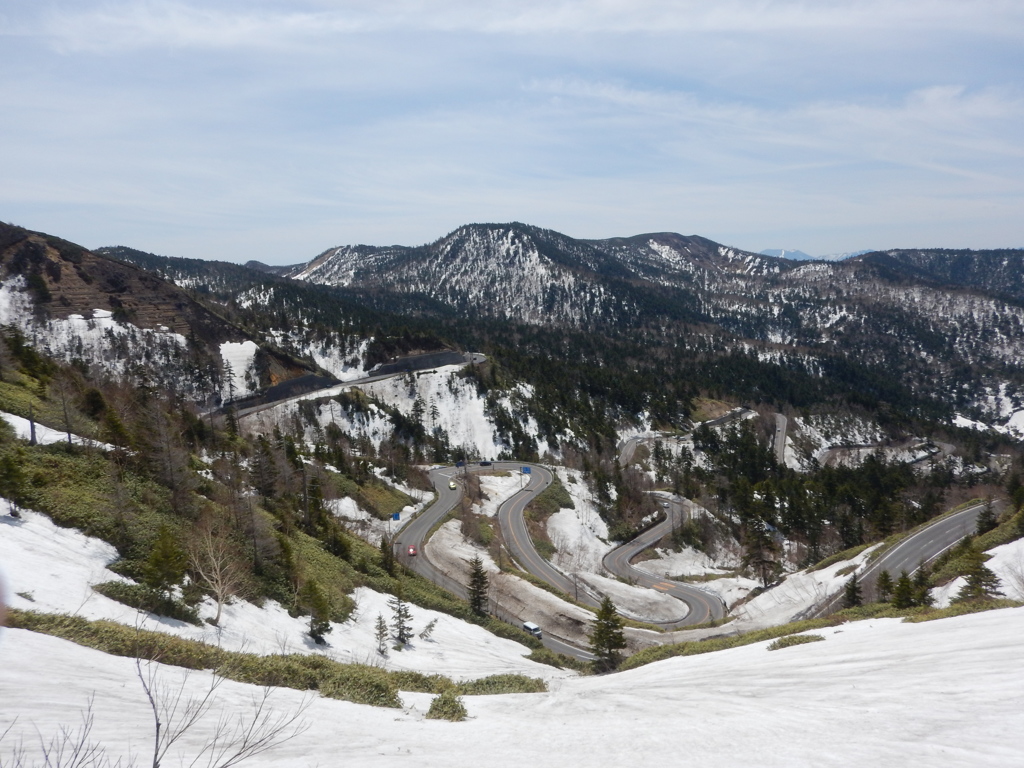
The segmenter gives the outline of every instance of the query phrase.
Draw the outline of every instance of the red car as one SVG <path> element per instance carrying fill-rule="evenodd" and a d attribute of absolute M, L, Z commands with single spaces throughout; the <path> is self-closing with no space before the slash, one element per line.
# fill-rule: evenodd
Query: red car
<path fill-rule="evenodd" d="M 415 556 L 418 554 L 417 547 L 414 545 L 409 545 L 406 553 L 410 556 Z"/>

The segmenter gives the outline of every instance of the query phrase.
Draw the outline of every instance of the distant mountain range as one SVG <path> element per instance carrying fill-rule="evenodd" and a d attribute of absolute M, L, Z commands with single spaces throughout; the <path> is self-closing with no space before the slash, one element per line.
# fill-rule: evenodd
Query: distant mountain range
<path fill-rule="evenodd" d="M 346 245 L 330 248 L 305 264 L 279 268 L 161 257 L 120 246 L 89 252 L 53 238 L 12 228 L 1 248 L 8 270 L 32 279 L 51 314 L 63 316 L 122 303 L 122 316 L 208 340 L 211 359 L 216 344 L 253 337 L 269 355 L 259 373 L 266 386 L 320 366 L 276 354 L 277 344 L 308 361 L 351 357 L 368 334 L 359 329 L 408 326 L 392 339 L 378 334 L 363 362 L 378 362 L 398 353 L 454 346 L 481 349 L 490 344 L 606 369 L 625 364 L 635 371 L 671 366 L 675 377 L 689 370 L 753 400 L 768 395 L 795 403 L 829 396 L 812 392 L 829 376 L 843 392 L 861 392 L 868 403 L 905 397 L 888 390 L 893 386 L 981 418 L 995 393 L 1024 392 L 1024 251 L 918 249 L 863 253 L 835 262 L 805 261 L 738 250 L 699 236 L 661 233 L 585 241 L 527 224 L 468 224 L 429 244 L 417 247 Z M 187 328 L 167 313 L 148 318 L 171 299 L 184 313 L 199 313 L 195 298 L 215 314 Z M 756 366 L 744 373 L 731 362 L 728 375 L 715 361 L 730 355 L 748 355 Z M 187 293 L 112 262 L 106 256 L 144 268 L 186 289 Z M 62 269 L 24 260 L 41 237 L 47 261 L 61 261 Z M 215 332 L 199 327 L 219 316 L 232 321 Z M 122 277 L 87 283 L 113 270 Z M 81 255 L 59 256 L 64 247 L 77 248 Z"/>
<path fill-rule="evenodd" d="M 763 255 L 802 261 L 814 260 L 823 261 L 839 261 L 856 256 L 872 252 L 870 249 L 839 253 L 820 256 L 811 256 L 800 250 L 778 249 L 765 249 L 759 252 L 762 256 Z"/>

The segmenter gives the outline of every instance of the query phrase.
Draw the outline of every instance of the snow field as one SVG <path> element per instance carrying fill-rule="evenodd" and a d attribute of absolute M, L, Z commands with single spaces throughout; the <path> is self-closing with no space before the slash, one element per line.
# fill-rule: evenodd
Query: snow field
<path fill-rule="evenodd" d="M 418 634 L 431 620 L 438 620 L 430 640 L 414 639 L 409 649 L 382 657 L 376 652 L 375 625 L 378 613 L 390 623 L 391 611 L 387 604 L 389 596 L 361 587 L 352 594 L 357 606 L 353 616 L 343 624 L 333 623 L 327 646 L 318 646 L 307 636 L 308 618 L 293 618 L 275 601 L 266 601 L 262 607 L 240 600 L 224 606 L 219 627 L 192 624 L 142 613 L 92 591 L 92 584 L 123 579 L 105 567 L 118 557 L 112 546 L 73 529 L 59 528 L 46 516 L 25 509 L 21 520 L 0 516 L 0 559 L 10 607 L 47 613 L 68 613 L 90 619 L 108 619 L 130 626 L 159 631 L 233 650 L 261 654 L 288 653 L 321 653 L 342 662 L 367 663 L 388 668 L 449 675 L 458 680 L 472 679 L 498 673 L 519 673 L 538 678 L 565 673 L 524 659 L 530 650 L 517 643 L 497 637 L 483 629 L 441 613 L 409 605 L 414 629 Z M 209 597 L 200 605 L 201 618 L 215 616 L 215 605 Z"/>
<path fill-rule="evenodd" d="M 567 765 L 611 766 L 674 762 L 685 749 L 686 762 L 713 768 L 752 765 L 773 767 L 875 765 L 959 767 L 1019 765 L 1024 743 L 1018 717 L 1024 700 L 1019 674 L 1019 639 L 1024 630 L 1024 609 L 1008 609 L 919 624 L 877 619 L 819 631 L 826 641 L 767 653 L 767 642 L 700 656 L 674 658 L 617 675 L 557 680 L 549 693 L 463 698 L 471 719 L 461 724 L 423 720 L 429 695 L 404 695 L 406 707 L 400 712 L 314 697 L 305 715 L 312 727 L 298 738 L 246 763 L 257 766 L 389 766 L 404 756 L 425 767 L 479 768 L 483 748 L 503 764 L 563 768 Z M 118 753 L 143 752 L 151 727 L 131 659 L 113 657 L 57 639 L 19 630 L 4 632 L 0 654 L 19 663 L 5 663 L 0 678 L 0 700 L 19 714 L 17 728 L 33 744 L 36 731 L 51 733 L 61 724 L 74 724 L 91 693 L 95 692 L 96 737 Z M 247 710 L 256 688 L 227 680 L 217 692 L 218 709 L 228 716 Z M 271 700 L 277 711 L 293 711 L 306 697 L 294 690 L 277 690 Z M 209 680 L 207 673 L 193 673 L 186 683 L 187 691 L 202 691 Z M 179 670 L 163 669 L 162 679 L 178 681 Z M 183 742 L 186 750 L 197 747 L 192 735 Z"/>

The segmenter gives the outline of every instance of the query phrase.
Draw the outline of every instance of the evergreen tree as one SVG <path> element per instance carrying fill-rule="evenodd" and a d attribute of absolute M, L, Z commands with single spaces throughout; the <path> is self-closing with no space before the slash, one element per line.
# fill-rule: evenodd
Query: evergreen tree
<path fill-rule="evenodd" d="M 980 536 L 996 527 L 998 523 L 997 516 L 993 508 L 992 500 L 988 499 L 984 507 L 976 519 L 976 535 Z"/>
<path fill-rule="evenodd" d="M 469 603 L 471 609 L 474 614 L 482 616 L 487 612 L 489 580 L 480 558 L 476 555 L 470 562 L 471 572 L 468 591 Z"/>
<path fill-rule="evenodd" d="M 879 575 L 876 584 L 876 598 L 878 602 L 888 602 L 892 596 L 893 588 L 893 582 L 891 576 L 887 570 L 883 570 Z"/>
<path fill-rule="evenodd" d="M 962 602 L 972 600 L 980 600 L 993 599 L 1003 594 L 1000 589 L 1000 580 L 985 564 L 985 555 L 973 547 L 970 552 L 965 556 L 966 566 L 965 576 L 967 581 L 955 597 L 953 602 Z"/>
<path fill-rule="evenodd" d="M 438 620 L 435 618 L 429 622 L 419 634 L 419 638 L 423 640 L 431 640 L 432 637 L 432 633 L 436 627 Z"/>
<path fill-rule="evenodd" d="M 930 572 L 924 562 L 921 562 L 912 579 L 914 587 L 914 604 L 921 606 L 931 606 L 934 601 L 930 593 Z"/>
<path fill-rule="evenodd" d="M 861 588 L 856 573 L 854 573 L 846 585 L 844 595 L 844 608 L 852 608 L 862 605 L 862 597 Z"/>
<path fill-rule="evenodd" d="M 167 526 L 162 526 L 148 558 L 143 567 L 143 575 L 145 584 L 154 589 L 169 594 L 173 587 L 180 584 L 185 574 L 188 563 L 188 558 L 186 553 L 179 545 L 173 533 Z"/>
<path fill-rule="evenodd" d="M 382 535 L 379 547 L 381 558 L 381 567 L 391 576 L 395 576 L 395 558 L 391 540 L 387 535 Z"/>
<path fill-rule="evenodd" d="M 327 596 L 315 580 L 310 579 L 303 584 L 299 594 L 300 605 L 310 612 L 309 636 L 318 644 L 325 644 L 324 636 L 332 630 L 330 622 L 330 602 Z"/>
<path fill-rule="evenodd" d="M 377 642 L 377 650 L 379 654 L 387 656 L 387 648 L 388 626 L 382 614 L 378 614 L 375 627 L 375 638 Z"/>
<path fill-rule="evenodd" d="M 904 609 L 912 607 L 916 604 L 915 597 L 915 589 L 912 581 L 906 570 L 903 570 L 894 587 L 891 601 L 894 608 L 900 609 Z"/>
<path fill-rule="evenodd" d="M 591 652 L 597 657 L 594 663 L 595 671 L 600 672 L 614 671 L 621 661 L 620 651 L 627 646 L 622 628 L 623 623 L 611 599 L 606 596 L 598 609 L 592 631 L 589 637 Z"/>
<path fill-rule="evenodd" d="M 397 643 L 402 646 L 406 645 L 412 637 L 411 618 L 411 613 L 407 605 L 400 595 L 395 595 L 388 601 L 393 613 L 392 624 L 392 629 Z"/>

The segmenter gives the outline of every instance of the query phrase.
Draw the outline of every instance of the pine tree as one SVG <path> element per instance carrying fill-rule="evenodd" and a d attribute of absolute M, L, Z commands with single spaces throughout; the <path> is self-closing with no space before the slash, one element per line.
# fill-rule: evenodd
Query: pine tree
<path fill-rule="evenodd" d="M 162 526 L 152 549 L 143 567 L 144 582 L 150 587 L 168 594 L 173 587 L 181 583 L 188 565 L 188 558 L 186 552 L 180 547 L 171 530 L 166 526 Z"/>
<path fill-rule="evenodd" d="M 395 559 L 391 540 L 387 535 L 382 535 L 379 547 L 381 556 L 381 566 L 389 575 L 394 576 L 395 572 Z"/>
<path fill-rule="evenodd" d="M 854 573 L 846 585 L 844 595 L 844 608 L 852 608 L 862 605 L 862 599 L 861 588 L 856 573 Z"/>
<path fill-rule="evenodd" d="M 879 575 L 876 584 L 876 598 L 878 602 L 888 602 L 892 596 L 893 588 L 893 582 L 891 576 L 887 570 L 883 570 Z"/>
<path fill-rule="evenodd" d="M 914 604 L 920 606 L 931 606 L 934 601 L 930 593 L 930 571 L 922 560 L 912 579 L 914 587 Z"/>
<path fill-rule="evenodd" d="M 301 606 L 310 611 L 309 636 L 318 644 L 325 644 L 324 636 L 332 630 L 330 622 L 330 602 L 327 596 L 315 580 L 311 579 L 304 583 L 299 593 L 299 599 Z"/>
<path fill-rule="evenodd" d="M 489 581 L 480 558 L 476 556 L 470 561 L 471 571 L 468 592 L 469 604 L 473 613 L 481 616 L 486 614 L 487 610 Z"/>
<path fill-rule="evenodd" d="M 377 642 L 377 651 L 382 655 L 387 656 L 387 648 L 388 626 L 382 614 L 378 614 L 375 629 L 375 638 Z"/>
<path fill-rule="evenodd" d="M 406 645 L 412 637 L 411 618 L 411 613 L 405 601 L 399 596 L 395 595 L 388 601 L 393 613 L 392 624 L 392 628 L 396 642 L 401 646 Z"/>
<path fill-rule="evenodd" d="M 979 536 L 995 528 L 998 523 L 997 516 L 993 508 L 992 500 L 988 499 L 983 509 L 979 514 L 976 520 L 976 535 Z"/>
<path fill-rule="evenodd" d="M 915 606 L 915 591 L 913 583 L 906 570 L 903 570 L 894 587 L 891 601 L 894 608 L 901 609 L 909 608 Z"/>
<path fill-rule="evenodd" d="M 970 552 L 965 556 L 966 566 L 965 576 L 967 581 L 955 597 L 953 602 L 962 602 L 972 600 L 980 600 L 993 599 L 1003 594 L 1000 589 L 1000 580 L 985 564 L 985 556 L 979 550 L 972 548 Z"/>
<path fill-rule="evenodd" d="M 621 661 L 620 651 L 627 646 L 622 628 L 623 623 L 611 599 L 605 596 L 597 612 L 592 631 L 589 638 L 591 651 L 596 657 L 594 667 L 597 672 L 604 672 L 613 671 Z"/>
<path fill-rule="evenodd" d="M 436 627 L 438 619 L 435 618 L 430 621 L 418 635 L 420 639 L 429 641 L 432 637 L 432 633 Z"/>

